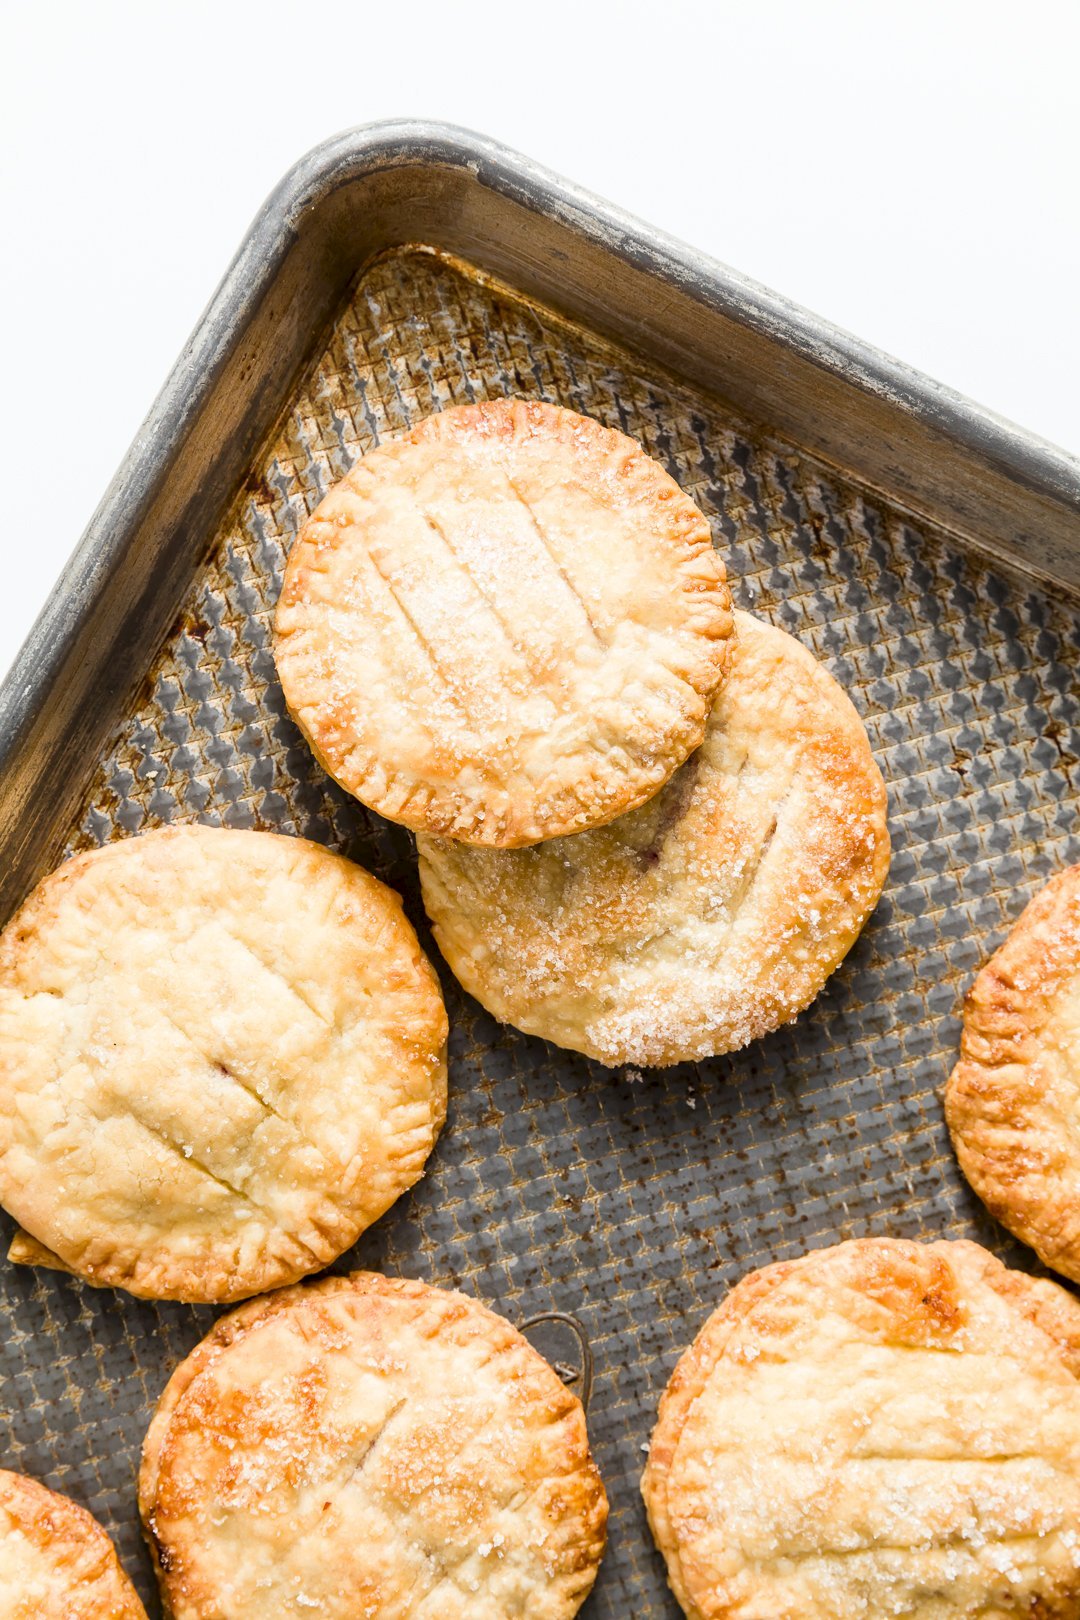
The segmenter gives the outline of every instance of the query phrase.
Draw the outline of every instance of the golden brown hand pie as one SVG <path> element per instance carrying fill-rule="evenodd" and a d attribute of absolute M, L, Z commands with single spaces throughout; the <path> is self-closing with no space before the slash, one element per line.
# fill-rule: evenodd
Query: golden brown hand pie
<path fill-rule="evenodd" d="M 437 982 L 394 893 L 361 869 L 314 843 L 262 833 L 189 826 L 157 831 L 77 856 L 44 880 L 0 936 L 0 1200 L 30 1234 L 17 1239 L 12 1256 L 61 1267 L 147 1297 L 229 1301 L 302 1276 L 330 1262 L 420 1176 L 446 1111 L 446 1018 Z"/>
<path fill-rule="evenodd" d="M 476 844 L 516 847 L 603 823 L 651 797 L 698 744 L 723 668 L 731 623 L 729 595 L 705 518 L 665 471 L 628 438 L 576 413 L 538 402 L 509 400 L 446 410 L 366 455 L 320 504 L 292 547 L 277 613 L 276 661 L 288 706 L 323 766 L 347 790 L 393 821 Z"/>
<path fill-rule="evenodd" d="M 255 1620 L 309 1613 L 329 1620 L 570 1620 L 592 1586 L 603 1549 L 608 1504 L 589 1451 L 583 1410 L 552 1369 L 508 1323 L 471 1299 L 419 1283 L 359 1272 L 254 1300 L 224 1318 L 171 1377 L 147 1436 L 138 1492 L 168 1614 L 176 1620 Z"/>
<path fill-rule="evenodd" d="M 811 1001 L 851 946 L 878 899 L 890 863 L 885 790 L 858 715 L 841 688 L 808 651 L 787 634 L 739 612 L 730 670 L 714 707 L 702 747 L 655 799 L 606 827 L 522 851 L 480 851 L 424 836 L 418 840 L 424 901 L 440 948 L 462 985 L 498 1019 L 609 1064 L 666 1064 L 728 1052 L 787 1022 Z"/>
<path fill-rule="evenodd" d="M 111 1541 L 96 1520 L 80 1506 L 25 1476 L 0 1470 L 0 1612 L 5 1620 L 146 1620 L 145 1610 L 120 1567 Z"/>
<path fill-rule="evenodd" d="M 1080 1053 L 1080 866 L 1073 866 L 1052 879 L 1023 912 L 1003 945 L 982 969 L 965 1001 L 960 1061 L 952 1072 L 945 1094 L 946 1117 L 963 1173 L 992 1213 L 1054 1269 L 1080 1282 Z"/>
<path fill-rule="evenodd" d="M 649 1518 L 677 1597 L 691 1620 L 1004 1620 L 1007 1616 L 1076 1620 L 1080 1601 L 1080 1304 L 1057 1285 L 1012 1272 L 972 1242 L 917 1244 L 866 1238 L 754 1272 L 729 1294 L 680 1361 L 663 1399 L 642 1485 Z"/>

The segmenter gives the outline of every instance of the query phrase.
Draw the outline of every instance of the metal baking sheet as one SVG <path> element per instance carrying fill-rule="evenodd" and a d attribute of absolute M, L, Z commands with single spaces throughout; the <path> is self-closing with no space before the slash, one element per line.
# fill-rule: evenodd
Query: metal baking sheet
<path fill-rule="evenodd" d="M 103 539 L 103 518 L 0 701 L 5 909 L 59 856 L 172 821 L 196 819 L 313 837 L 345 852 L 397 887 L 441 973 L 451 1019 L 451 1110 L 426 1177 L 332 1269 L 365 1265 L 471 1291 L 515 1321 L 567 1310 L 584 1323 L 595 1360 L 589 1429 L 612 1504 L 610 1546 L 586 1614 L 593 1620 L 657 1620 L 676 1615 L 636 1489 L 658 1398 L 677 1356 L 726 1288 L 753 1267 L 852 1235 L 973 1236 L 1015 1265 L 1031 1261 L 984 1213 L 957 1173 L 943 1124 L 939 1093 L 956 1051 L 958 1001 L 978 965 L 1043 878 L 1080 855 L 1076 802 L 1080 748 L 1080 621 L 1067 589 L 1018 574 L 1025 564 L 1048 577 L 1064 555 L 1080 578 L 1080 542 L 1066 460 L 1017 434 L 1012 455 L 973 448 L 949 429 L 943 462 L 891 494 L 854 454 L 846 471 L 791 440 L 798 409 L 751 414 L 730 404 L 732 373 L 671 365 L 675 348 L 611 342 L 611 322 L 571 321 L 520 290 L 443 251 L 449 230 L 418 246 L 388 228 L 380 251 L 324 271 L 335 309 L 310 309 L 307 360 L 288 378 L 254 345 L 246 386 L 234 370 L 228 458 L 212 460 L 222 410 L 184 366 L 103 512 L 121 526 Z M 291 538 L 330 484 L 375 443 L 444 405 L 510 393 L 544 398 L 590 414 L 637 437 L 705 510 L 729 566 L 736 601 L 803 639 L 853 695 L 888 783 L 894 858 L 884 897 L 860 941 L 814 1005 L 793 1025 L 729 1058 L 663 1071 L 611 1071 L 499 1026 L 460 991 L 433 949 L 420 906 L 412 836 L 366 812 L 325 778 L 286 715 L 271 656 L 270 619 Z M 211 1324 L 211 1309 L 144 1303 L 61 1276 L 0 1265 L 0 1460 L 78 1498 L 106 1523 L 153 1614 L 158 1612 L 135 1513 L 134 1474 L 150 1411 L 171 1370 Z M 975 481 L 1010 480 L 1016 555 L 979 520 L 966 536 L 942 479 L 959 456 Z M 136 565 L 157 575 L 132 629 L 115 586 Z M 203 456 L 202 506 L 175 494 L 196 451 Z M 796 316 L 770 352 L 790 360 L 801 340 Z M 623 240 L 627 276 L 641 274 L 642 251 Z M 564 270 L 570 290 L 588 271 L 588 255 Z M 562 224 L 587 236 L 566 192 Z M 207 361 L 214 307 L 193 351 Z M 262 389 L 262 445 L 248 406 Z M 65 782 L 46 794 L 59 748 Z M 126 661 L 118 669 L 109 636 L 122 633 Z M 320 208 L 340 206 L 339 189 L 325 185 Z"/>

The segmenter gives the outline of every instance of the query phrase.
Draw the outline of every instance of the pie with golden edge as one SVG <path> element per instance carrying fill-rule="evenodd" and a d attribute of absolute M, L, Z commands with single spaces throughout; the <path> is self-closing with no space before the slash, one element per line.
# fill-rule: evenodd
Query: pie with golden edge
<path fill-rule="evenodd" d="M 994 1216 L 1036 1251 L 1045 1263 L 1075 1281 L 1080 1281 L 1080 1143 L 1076 1124 L 1080 1107 L 1080 865 L 1055 875 L 1026 907 L 1002 946 L 983 967 L 965 1001 L 960 1056 L 945 1093 L 946 1117 L 962 1171 Z"/>
<path fill-rule="evenodd" d="M 676 1595 L 690 1620 L 1006 1620 L 1010 1617 L 1075 1620 L 1080 1603 L 1080 1303 L 1058 1286 L 1008 1269 L 974 1243 L 864 1239 L 772 1265 L 745 1278 L 714 1312 L 677 1366 L 662 1401 L 642 1484 L 649 1520 Z"/>
<path fill-rule="evenodd" d="M 579 414 L 540 402 L 509 399 L 446 410 L 366 455 L 324 499 L 302 529 L 290 555 L 276 617 L 276 661 L 288 706 L 322 765 L 344 788 L 384 816 L 417 829 L 487 846 L 522 846 L 604 823 L 652 797 L 700 741 L 712 699 L 723 675 L 731 623 L 729 593 L 706 519 L 671 477 L 626 436 Z"/>
<path fill-rule="evenodd" d="M 414 1282 L 361 1273 L 283 1291 L 245 1305 L 224 1318 L 171 1377 L 147 1436 L 139 1484 L 140 1510 L 172 1620 L 254 1620 L 307 1613 L 335 1620 L 571 1620 L 593 1584 L 604 1546 L 607 1503 L 591 1457 L 582 1408 L 554 1371 L 510 1324 L 468 1297 Z"/>
<path fill-rule="evenodd" d="M 25 1476 L 0 1469 L 0 1610 L 5 1620 L 146 1620 L 145 1609 L 121 1568 L 110 1539 L 94 1518 L 80 1506 Z"/>
<path fill-rule="evenodd" d="M 0 1200 L 21 1225 L 11 1258 L 55 1266 L 147 1297 L 226 1302 L 296 1279 L 331 1262 L 420 1177 L 445 1115 L 447 1022 L 438 984 L 394 893 L 357 866 L 314 843 L 269 834 L 190 825 L 155 831 L 76 856 L 42 882 L 0 936 Z"/>
<path fill-rule="evenodd" d="M 859 716 L 845 693 L 812 654 L 786 633 L 739 612 L 731 663 L 700 749 L 652 801 L 603 828 L 518 851 L 483 851 L 426 835 L 418 839 L 423 897 L 440 948 L 461 984 L 500 1020 L 611 1065 L 676 1063 L 737 1049 L 791 1019 L 815 997 L 855 940 L 878 899 L 890 863 L 885 789 Z"/>

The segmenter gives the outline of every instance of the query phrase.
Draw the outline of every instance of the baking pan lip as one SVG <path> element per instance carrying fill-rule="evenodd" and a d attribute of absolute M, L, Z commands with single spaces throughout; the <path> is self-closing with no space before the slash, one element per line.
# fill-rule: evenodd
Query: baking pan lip
<path fill-rule="evenodd" d="M 587 237 L 626 262 L 677 287 L 698 302 L 767 337 L 842 380 L 895 404 L 998 467 L 1008 477 L 1050 498 L 1073 503 L 1080 514 L 1080 457 L 1017 425 L 725 264 L 489 137 L 447 122 L 402 119 L 382 121 L 346 131 L 316 146 L 296 163 L 267 199 L 206 315 L 230 293 L 230 284 L 247 250 L 258 240 L 265 244 L 266 264 L 278 262 L 300 218 L 342 186 L 390 167 L 423 166 L 472 170 L 478 183 Z"/>
<path fill-rule="evenodd" d="M 834 326 L 798 305 L 533 162 L 495 140 L 447 123 L 401 118 L 361 126 L 330 138 L 301 157 L 267 198 L 184 348 L 0 688 L 0 771 L 4 770 L 52 687 L 68 651 L 169 475 L 180 449 L 275 279 L 304 219 L 339 190 L 389 168 L 447 168 L 471 172 L 479 184 L 582 235 L 631 266 L 644 271 L 864 393 L 883 398 L 1027 490 L 1080 513 L 1080 460 Z"/>

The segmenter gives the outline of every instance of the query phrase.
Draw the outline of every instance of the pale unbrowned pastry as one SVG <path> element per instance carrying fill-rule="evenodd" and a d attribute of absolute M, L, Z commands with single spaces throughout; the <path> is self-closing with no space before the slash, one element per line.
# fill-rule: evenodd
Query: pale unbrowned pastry
<path fill-rule="evenodd" d="M 295 1280 L 336 1258 L 420 1176 L 446 1113 L 446 1019 L 438 984 L 394 893 L 365 871 L 314 843 L 262 833 L 191 826 L 156 831 L 74 857 L 42 882 L 0 936 L 0 1200 L 22 1225 L 11 1258 L 54 1265 L 143 1296 L 224 1302 Z"/>
<path fill-rule="evenodd" d="M 700 749 L 656 798 L 606 827 L 520 851 L 482 851 L 425 836 L 418 840 L 424 901 L 440 948 L 462 985 L 500 1020 L 607 1063 L 666 1064 L 732 1051 L 787 1021 L 809 1003 L 850 948 L 878 899 L 890 863 L 885 790 L 857 712 L 836 682 L 793 637 L 739 612 L 731 664 Z"/>
<path fill-rule="evenodd" d="M 146 1620 L 145 1610 L 121 1568 L 110 1539 L 94 1518 L 80 1506 L 25 1476 L 0 1469 L 0 1612 L 5 1620 Z"/>
<path fill-rule="evenodd" d="M 642 1485 L 648 1516 L 674 1591 L 690 1620 L 1033 1620 L 1077 1620 L 1080 1604 L 1080 1304 L 1057 1285 L 1012 1272 L 972 1242 L 931 1243 L 867 1239 L 842 1244 L 751 1274 L 727 1296 L 680 1361 L 663 1398 Z"/>
<path fill-rule="evenodd" d="M 606 822 L 652 796 L 699 742 L 724 665 L 731 624 L 729 595 L 705 518 L 669 475 L 627 437 L 577 413 L 540 403 L 509 399 L 446 410 L 366 455 L 317 507 L 290 553 L 276 618 L 276 662 L 289 708 L 323 766 L 347 790 L 393 821 L 475 844 L 516 847 Z"/>
<path fill-rule="evenodd" d="M 147 1435 L 139 1485 L 140 1510 L 158 1571 L 166 1613 L 176 1620 L 255 1620 L 308 1613 L 335 1620 L 570 1620 L 593 1584 L 604 1545 L 607 1501 L 590 1453 L 582 1408 L 547 1363 L 509 1323 L 464 1295 L 367 1272 L 283 1291 L 225 1316 L 172 1376 Z"/>
<path fill-rule="evenodd" d="M 945 1090 L 946 1117 L 962 1171 L 994 1216 L 1036 1251 L 1043 1261 L 1074 1281 L 1080 1281 L 1080 1061 L 1080 865 L 1056 875 L 1026 907 L 1003 944 L 979 973 L 964 1002 L 961 1055 Z"/>

